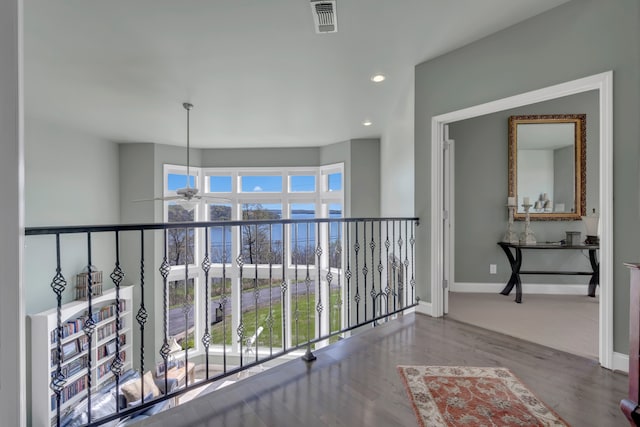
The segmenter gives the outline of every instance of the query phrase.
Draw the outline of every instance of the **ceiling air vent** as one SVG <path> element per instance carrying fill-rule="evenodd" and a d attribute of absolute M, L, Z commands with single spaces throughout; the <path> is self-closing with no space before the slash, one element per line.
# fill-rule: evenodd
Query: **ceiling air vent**
<path fill-rule="evenodd" d="M 337 25 L 336 4 L 335 0 L 328 1 L 316 0 L 311 0 L 311 6 L 315 27 L 316 33 L 330 33 L 337 32 Z"/>

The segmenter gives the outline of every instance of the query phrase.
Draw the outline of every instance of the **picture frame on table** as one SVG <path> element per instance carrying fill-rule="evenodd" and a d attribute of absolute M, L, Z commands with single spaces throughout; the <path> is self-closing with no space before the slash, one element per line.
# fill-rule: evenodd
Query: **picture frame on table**
<path fill-rule="evenodd" d="M 156 378 L 158 378 L 164 376 L 165 372 L 165 365 L 164 361 L 162 361 L 156 364 Z"/>

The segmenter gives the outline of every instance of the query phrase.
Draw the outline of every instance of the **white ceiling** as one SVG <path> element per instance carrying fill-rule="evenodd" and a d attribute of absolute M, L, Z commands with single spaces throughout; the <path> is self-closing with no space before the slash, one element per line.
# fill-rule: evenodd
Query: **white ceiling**
<path fill-rule="evenodd" d="M 337 0 L 338 34 L 315 34 L 309 0 L 24 0 L 24 21 L 25 107 L 27 120 L 38 118 L 119 142 L 150 142 L 185 145 L 186 115 L 181 102 L 188 101 L 195 105 L 191 115 L 191 144 L 195 147 L 317 146 L 355 138 L 380 137 L 395 110 L 413 89 L 413 66 L 512 25 L 568 1 L 551 0 Z M 388 77 L 381 85 L 372 83 L 369 76 L 380 71 Z M 370 119 L 374 125 L 364 128 L 362 120 Z"/>

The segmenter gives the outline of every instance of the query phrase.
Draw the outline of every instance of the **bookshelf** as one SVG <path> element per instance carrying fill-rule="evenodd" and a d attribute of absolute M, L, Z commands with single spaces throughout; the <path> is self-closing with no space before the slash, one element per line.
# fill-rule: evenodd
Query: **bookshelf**
<path fill-rule="evenodd" d="M 115 356 L 116 342 L 115 289 L 111 289 L 92 299 L 92 311 L 96 327 L 93 334 L 91 349 L 83 329 L 84 319 L 88 310 L 87 301 L 74 301 L 63 305 L 61 309 L 62 326 L 62 356 L 61 369 L 66 378 L 65 388 L 61 394 L 61 415 L 87 396 L 88 375 L 91 375 L 92 392 L 97 391 L 106 382 L 113 378 L 109 365 Z M 32 393 L 32 425 L 37 426 L 48 426 L 56 424 L 56 396 L 50 387 L 51 379 L 57 368 L 57 308 L 31 315 Z M 132 314 L 132 286 L 121 286 L 120 291 L 120 354 L 124 364 L 124 370 L 132 368 L 132 329 L 134 320 Z M 90 373 L 86 367 L 91 353 L 92 366 Z"/>

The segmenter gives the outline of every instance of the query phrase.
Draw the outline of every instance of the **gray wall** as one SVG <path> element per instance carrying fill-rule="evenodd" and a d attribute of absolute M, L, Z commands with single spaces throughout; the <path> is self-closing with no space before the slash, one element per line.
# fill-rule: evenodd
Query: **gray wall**
<path fill-rule="evenodd" d="M 495 243 L 501 239 L 506 229 L 507 213 L 505 206 L 508 190 L 508 117 L 512 115 L 553 114 L 586 114 L 587 156 L 587 206 L 597 207 L 599 202 L 599 135 L 598 92 L 592 91 L 571 96 L 452 123 L 449 128 L 449 136 L 455 140 L 455 255 L 456 261 L 455 282 L 492 283 L 506 283 L 510 275 L 510 268 L 504 253 Z M 590 268 L 588 260 L 578 251 L 566 251 L 550 253 L 542 251 L 528 251 L 526 255 L 526 267 L 542 268 L 550 270 L 561 268 L 568 270 L 584 271 Z M 581 221 L 532 221 L 531 227 L 538 241 L 558 241 L 565 237 L 565 231 L 585 231 Z M 588 283 L 584 276 L 528 276 L 523 280 L 527 283 Z M 489 275 L 489 264 L 497 264 L 498 275 Z M 517 233 L 523 229 L 523 222 L 517 221 L 514 228 Z"/>
<path fill-rule="evenodd" d="M 21 270 L 23 240 L 21 236 L 24 223 L 23 205 L 20 199 L 23 188 L 24 168 L 22 124 L 23 117 L 20 39 L 21 30 L 21 1 L 17 0 L 0 1 L 0 76 L 0 200 L 0 239 L 3 243 L 0 247 L 0 410 L 3 426 L 25 426 L 26 413 L 25 348 L 25 337 L 24 316 L 22 303 L 23 285 Z"/>
<path fill-rule="evenodd" d="M 382 134 L 380 151 L 381 155 L 380 175 L 381 183 L 381 216 L 390 217 L 397 216 L 410 217 L 414 215 L 414 166 L 413 162 L 414 148 L 414 84 L 413 79 L 401 96 L 391 116 L 388 126 Z"/>
<path fill-rule="evenodd" d="M 640 5 L 637 0 L 574 0 L 557 8 L 436 59 L 421 64 L 416 67 L 415 132 L 415 195 L 416 213 L 424 224 L 430 222 L 430 157 L 431 117 L 513 95 L 610 70 L 614 70 L 613 119 L 614 146 L 613 151 L 613 174 L 614 196 L 613 217 L 614 267 L 614 351 L 628 353 L 628 273 L 622 262 L 638 258 L 639 218 L 638 142 L 640 138 L 637 115 L 640 108 L 640 96 L 638 86 L 640 62 Z M 429 227 L 418 227 L 418 277 L 422 278 L 418 294 L 427 301 L 431 300 L 428 279 L 430 272 Z"/>
<path fill-rule="evenodd" d="M 113 224 L 120 222 L 119 176 L 113 172 L 118 170 L 119 161 L 117 144 L 41 121 L 28 116 L 25 125 L 25 226 Z M 54 305 L 54 295 L 49 286 L 55 273 L 55 239 L 51 236 L 34 236 L 26 239 L 24 268 L 25 272 L 25 306 L 27 314 L 37 313 Z M 85 237 L 61 236 L 63 251 L 61 257 L 63 273 L 68 282 L 73 285 L 74 276 L 87 266 Z M 104 271 L 113 269 L 113 242 L 105 236 L 94 234 L 92 242 L 93 264 Z M 62 296 L 66 302 L 74 299 L 72 285 Z"/>

